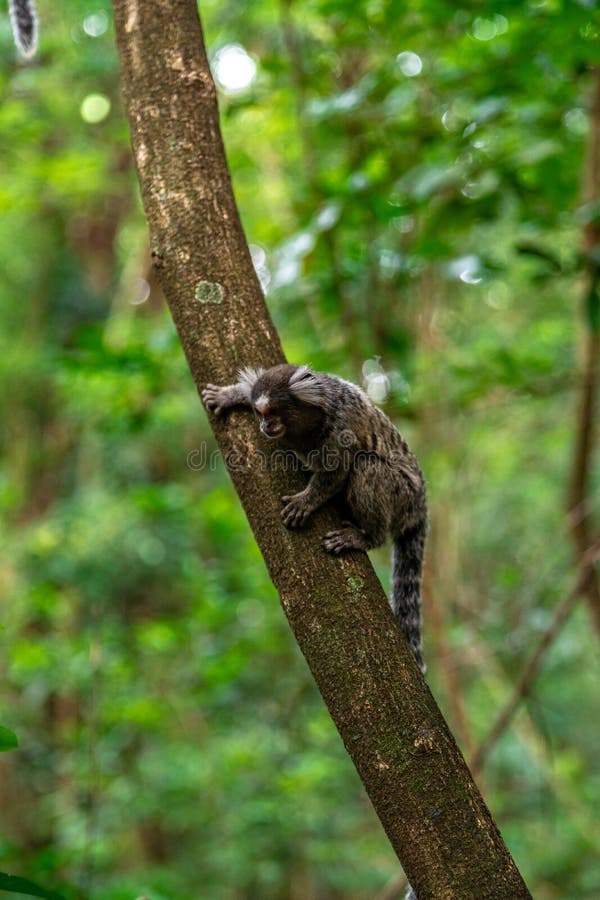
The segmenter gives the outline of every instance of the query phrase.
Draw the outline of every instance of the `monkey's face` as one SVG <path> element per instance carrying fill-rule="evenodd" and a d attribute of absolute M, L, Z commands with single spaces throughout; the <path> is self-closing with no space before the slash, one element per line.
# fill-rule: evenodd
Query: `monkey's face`
<path fill-rule="evenodd" d="M 252 405 L 258 420 L 260 431 L 267 437 L 271 439 L 278 439 L 283 437 L 287 429 L 287 425 L 283 417 L 283 410 L 279 408 L 273 403 L 271 398 L 263 394 L 256 399 Z"/>

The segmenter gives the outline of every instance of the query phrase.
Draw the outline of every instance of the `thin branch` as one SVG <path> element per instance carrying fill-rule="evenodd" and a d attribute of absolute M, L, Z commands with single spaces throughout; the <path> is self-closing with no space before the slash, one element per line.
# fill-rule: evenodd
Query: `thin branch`
<path fill-rule="evenodd" d="M 512 695 L 498 715 L 488 734 L 476 750 L 470 761 L 470 768 L 475 778 L 479 774 L 487 757 L 512 720 L 520 704 L 529 694 L 538 675 L 547 652 L 579 601 L 589 588 L 590 573 L 595 573 L 594 564 L 600 553 L 600 547 L 596 545 L 587 551 L 582 558 L 582 567 L 576 583 L 572 589 L 563 599 L 556 608 L 550 623 L 542 635 L 529 661 L 522 672 Z"/>
<path fill-rule="evenodd" d="M 283 40 L 287 54 L 289 70 L 294 91 L 297 123 L 309 200 L 313 211 L 321 206 L 324 200 L 324 195 L 320 183 L 319 165 L 308 110 L 309 81 L 306 70 L 305 61 L 306 52 L 292 12 L 293 0 L 279 0 L 280 17 Z M 346 335 L 346 345 L 355 371 L 360 371 L 361 359 L 357 338 L 357 324 L 350 297 L 348 297 L 340 264 L 340 256 L 335 227 L 323 230 L 319 237 L 328 257 L 329 282 L 332 294 L 336 298 L 340 315 L 340 320 Z"/>
<path fill-rule="evenodd" d="M 473 748 L 473 740 L 464 701 L 464 693 L 455 653 L 448 638 L 448 624 L 443 606 L 440 602 L 432 585 L 433 579 L 431 570 L 435 554 L 430 553 L 424 569 L 423 578 L 423 604 L 435 648 L 435 659 L 440 668 L 446 699 L 451 715 L 451 722 L 456 731 L 461 748 L 468 758 Z"/>
<path fill-rule="evenodd" d="M 288 58 L 288 63 L 295 94 L 296 114 L 301 142 L 307 181 L 313 196 L 320 195 L 318 184 L 318 167 L 313 138 L 311 134 L 307 113 L 308 80 L 306 74 L 300 36 L 294 22 L 291 9 L 293 0 L 280 0 L 280 15 L 283 39 Z"/>
<path fill-rule="evenodd" d="M 434 657 L 439 667 L 445 694 L 453 725 L 456 730 L 462 750 L 468 758 L 474 745 L 465 705 L 464 691 L 461 681 L 461 672 L 456 655 L 449 639 L 449 627 L 445 608 L 436 591 L 436 584 L 442 584 L 448 577 L 447 567 L 439 555 L 448 548 L 448 537 L 447 506 L 439 498 L 431 512 L 429 546 L 423 576 L 423 604 L 425 616 L 434 644 Z M 416 330 L 418 346 L 432 354 L 443 353 L 442 338 L 436 325 L 436 314 L 439 309 L 439 289 L 433 270 L 429 267 L 424 270 L 419 280 L 418 314 L 414 324 Z M 447 404 L 437 414 L 428 407 L 423 407 L 420 422 L 420 440 L 424 446 L 434 446 L 449 439 L 450 429 L 444 419 L 447 413 Z M 439 579 L 439 568 L 444 569 L 444 579 Z M 442 546 L 439 545 L 438 534 L 442 536 Z"/>
<path fill-rule="evenodd" d="M 582 242 L 587 265 L 587 271 L 584 288 L 584 332 L 582 346 L 581 377 L 575 433 L 575 441 L 568 499 L 568 507 L 577 563 L 586 586 L 585 593 L 594 626 L 600 636 L 600 586 L 598 576 L 592 565 L 585 573 L 583 559 L 590 544 L 590 523 L 589 484 L 593 461 L 595 421 L 599 378 L 600 332 L 598 306 L 600 302 L 598 290 L 600 272 L 597 257 L 600 246 L 600 224 L 595 209 L 600 199 L 600 69 L 596 69 L 594 75 L 594 89 L 589 119 L 589 135 L 582 193 L 583 203 L 590 209 L 590 219 L 583 228 Z"/>

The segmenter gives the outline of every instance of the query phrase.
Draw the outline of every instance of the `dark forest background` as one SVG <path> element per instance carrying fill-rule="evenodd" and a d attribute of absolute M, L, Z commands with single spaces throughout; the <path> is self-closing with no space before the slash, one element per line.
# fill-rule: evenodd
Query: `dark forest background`
<path fill-rule="evenodd" d="M 427 678 L 468 759 L 479 758 L 479 783 L 535 900 L 600 897 L 599 763 L 600 597 L 593 573 L 578 604 L 568 599 L 597 545 L 600 472 L 589 440 L 594 415 L 581 402 L 595 394 L 600 309 L 597 290 L 599 194 L 594 158 L 600 120 L 600 17 L 595 0 L 475 3 L 320 0 L 241 3 L 206 0 L 201 6 L 234 185 L 252 254 L 288 357 L 368 385 L 414 447 L 428 478 L 432 518 L 424 593 Z M 109 4 L 84 0 L 41 2 L 41 49 L 32 65 L 17 63 L 6 14 L 0 20 L 0 503 L 1 515 L 0 724 L 18 735 L 19 747 L 0 755 L 0 868 L 98 900 L 275 898 L 279 900 L 378 900 L 398 878 L 398 865 L 289 632 L 273 588 L 216 449 L 153 272 L 121 103 Z M 516 714 L 481 751 L 482 743 L 511 697 Z M 385 585 L 390 583 L 388 551 L 372 554 Z M 518 682 L 541 641 L 546 649 L 540 667 Z"/>

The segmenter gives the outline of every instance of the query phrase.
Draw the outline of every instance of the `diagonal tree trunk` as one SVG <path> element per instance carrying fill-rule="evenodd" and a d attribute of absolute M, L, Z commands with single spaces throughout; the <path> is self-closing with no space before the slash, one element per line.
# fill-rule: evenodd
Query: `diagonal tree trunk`
<path fill-rule="evenodd" d="M 391 614 L 387 599 L 364 553 L 339 560 L 323 554 L 319 537 L 337 522 L 331 509 L 320 512 L 304 533 L 288 533 L 279 521 L 280 496 L 299 486 L 300 476 L 266 470 L 259 437 L 248 415 L 232 413 L 225 423 L 213 422 L 219 444 L 291 626 L 328 707 L 391 842 L 420 898 L 525 898 L 530 896 Z M 236 207 L 219 128 L 217 104 L 194 0 L 114 0 L 115 21 L 126 108 L 156 268 L 198 389 L 207 381 L 231 382 L 239 365 L 271 365 L 283 361 L 283 353 L 255 275 Z"/>

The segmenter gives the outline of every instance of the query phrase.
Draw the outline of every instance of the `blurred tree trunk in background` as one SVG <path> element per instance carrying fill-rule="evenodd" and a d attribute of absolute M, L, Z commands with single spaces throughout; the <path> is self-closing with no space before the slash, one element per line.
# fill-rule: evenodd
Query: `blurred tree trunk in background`
<path fill-rule="evenodd" d="M 579 402 L 575 431 L 575 440 L 571 481 L 568 502 L 570 522 L 574 540 L 577 563 L 583 577 L 583 587 L 594 626 L 600 635 L 600 586 L 595 564 L 594 545 L 599 539 L 593 532 L 591 521 L 590 478 L 593 464 L 599 369 L 600 341 L 600 224 L 598 206 L 600 199 L 600 69 L 596 69 L 590 108 L 587 154 L 582 182 L 582 200 L 585 222 L 582 238 L 585 272 L 583 307 L 583 333 L 581 347 Z"/>
<path fill-rule="evenodd" d="M 291 534 L 279 525 L 279 495 L 293 488 L 291 475 L 269 472 L 262 463 L 259 439 L 249 418 L 237 413 L 226 424 L 215 423 L 216 436 L 291 625 L 317 683 L 392 844 L 420 897 L 521 898 L 530 895 L 392 618 L 387 600 L 364 554 L 336 560 L 322 554 L 319 537 L 325 525 L 337 521 L 331 511 L 322 512 L 304 534 Z M 144 204 L 150 227 L 153 259 L 197 386 L 210 381 L 230 382 L 241 364 L 271 366 L 284 358 L 255 275 L 234 200 L 219 127 L 215 91 L 204 49 L 194 0 L 177 0 L 173 3 L 116 1 L 114 7 L 124 92 Z"/>

